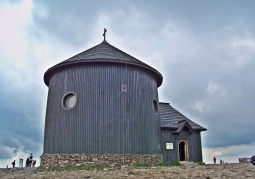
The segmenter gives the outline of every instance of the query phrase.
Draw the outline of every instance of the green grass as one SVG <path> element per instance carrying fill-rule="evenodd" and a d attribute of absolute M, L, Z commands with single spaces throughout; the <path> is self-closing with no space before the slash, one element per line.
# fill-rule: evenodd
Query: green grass
<path fill-rule="evenodd" d="M 205 163 L 203 162 L 198 162 L 198 165 L 205 165 Z"/>
<path fill-rule="evenodd" d="M 115 164 L 116 167 L 121 167 L 121 165 L 119 164 Z"/>
<path fill-rule="evenodd" d="M 38 172 L 43 171 L 44 171 L 45 168 L 41 166 L 40 166 L 36 168 L 36 171 L 40 171 Z"/>
<path fill-rule="evenodd" d="M 86 170 L 92 170 L 94 169 L 99 170 L 103 170 L 105 168 L 111 168 L 111 166 L 110 165 L 106 165 L 90 164 L 86 164 L 79 166 L 75 166 L 57 167 L 47 168 L 39 166 L 36 170 L 39 172 L 46 171 L 58 171 L 56 172 L 63 171 L 69 171 Z M 180 166 L 180 164 L 179 162 L 173 163 L 166 163 L 162 162 L 154 165 L 155 166 L 165 167 L 174 166 Z M 140 168 L 138 167 L 145 168 L 150 168 L 153 166 L 147 163 L 133 163 L 132 166 L 136 168 Z M 115 164 L 115 167 L 119 167 L 122 165 L 118 164 Z"/>
<path fill-rule="evenodd" d="M 37 171 L 41 172 L 39 171 L 58 171 L 56 172 L 63 171 L 69 171 L 84 170 L 89 170 L 93 169 L 102 170 L 105 168 L 110 168 L 110 166 L 109 165 L 105 165 L 91 164 L 87 164 L 85 165 L 78 166 L 74 166 L 58 167 L 47 168 L 41 167 L 39 167 L 38 166 Z"/>
<path fill-rule="evenodd" d="M 163 167 L 176 166 L 180 166 L 180 163 L 179 162 L 173 163 L 168 163 L 160 162 L 160 163 L 153 165 L 156 166 Z M 133 163 L 134 168 L 135 167 L 139 167 L 150 168 L 152 165 L 145 163 Z"/>
<path fill-rule="evenodd" d="M 154 165 L 157 166 L 164 167 L 171 166 L 173 166 L 169 163 L 160 162 L 160 163 Z"/>
<path fill-rule="evenodd" d="M 135 167 L 139 167 L 150 168 L 152 166 L 150 164 L 146 163 L 133 163 L 134 168 Z"/>
<path fill-rule="evenodd" d="M 174 163 L 173 162 L 172 166 L 178 166 L 182 165 L 178 162 Z"/>
<path fill-rule="evenodd" d="M 174 166 L 180 166 L 180 163 L 179 162 L 173 163 L 167 163 L 161 162 L 157 164 L 154 165 L 157 166 L 165 167 Z"/>

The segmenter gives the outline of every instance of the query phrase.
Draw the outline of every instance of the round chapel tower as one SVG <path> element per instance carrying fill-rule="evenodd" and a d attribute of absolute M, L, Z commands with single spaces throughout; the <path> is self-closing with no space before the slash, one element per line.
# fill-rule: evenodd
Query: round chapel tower
<path fill-rule="evenodd" d="M 160 118 L 159 113 L 158 87 L 162 84 L 163 77 L 158 71 L 146 64 L 109 44 L 105 39 L 102 43 L 70 58 L 48 69 L 44 75 L 44 82 L 49 87 L 46 113 L 43 154 L 77 154 L 81 153 L 90 154 L 161 154 Z"/>

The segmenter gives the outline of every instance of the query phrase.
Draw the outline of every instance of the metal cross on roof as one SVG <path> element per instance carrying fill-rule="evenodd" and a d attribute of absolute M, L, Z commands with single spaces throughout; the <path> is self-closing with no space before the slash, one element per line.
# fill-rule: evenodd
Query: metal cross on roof
<path fill-rule="evenodd" d="M 107 29 L 105 27 L 104 29 L 104 34 L 103 32 L 104 39 L 105 41 Z"/>

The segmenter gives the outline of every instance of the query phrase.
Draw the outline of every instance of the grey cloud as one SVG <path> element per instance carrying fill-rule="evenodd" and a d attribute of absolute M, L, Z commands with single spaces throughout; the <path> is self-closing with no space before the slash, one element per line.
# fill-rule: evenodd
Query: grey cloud
<path fill-rule="evenodd" d="M 80 36 L 81 32 L 77 32 L 77 28 L 86 23 L 74 20 L 85 18 L 90 25 L 84 30 L 87 32 L 85 36 L 89 39 L 95 25 L 100 16 L 106 17 L 110 20 L 105 23 L 111 27 L 114 34 L 124 39 L 114 43 L 119 44 L 118 48 L 125 50 L 136 57 L 149 57 L 154 51 L 158 51 L 163 62 L 163 66 L 157 65 L 157 69 L 164 72 L 164 81 L 161 87 L 160 101 L 170 102 L 177 106 L 181 112 L 195 118 L 193 120 L 208 128 L 207 136 L 210 142 L 204 142 L 205 146 L 229 145 L 254 141 L 249 132 L 251 129 L 250 124 L 244 124 L 245 128 L 238 128 L 242 123 L 240 117 L 253 124 L 251 119 L 254 115 L 251 111 L 254 103 L 250 100 L 254 85 L 249 83 L 253 76 L 249 71 L 252 67 L 252 62 L 246 66 L 235 66 L 236 60 L 243 53 L 247 53 L 246 49 L 235 51 L 231 45 L 236 38 L 244 39 L 253 38 L 254 21 L 250 18 L 254 13 L 251 8 L 254 2 L 241 3 L 237 1 L 233 3 L 224 3 L 220 1 L 207 2 L 195 1 L 183 1 L 179 2 L 169 1 L 146 1 L 146 3 L 142 1 L 134 3 L 131 1 L 127 3 L 122 2 L 110 3 L 106 4 L 102 1 L 96 3 L 79 1 L 75 1 L 75 4 L 80 7 L 71 7 L 66 3 L 59 5 L 54 1 L 56 3 L 43 3 L 49 10 L 48 18 L 43 19 L 35 14 L 36 23 L 52 35 L 71 43 L 75 46 L 86 42 L 82 39 L 71 36 L 74 34 Z M 211 96 L 206 90 L 208 84 L 210 80 L 221 86 L 227 94 L 227 96 Z M 192 108 L 196 101 L 203 101 L 205 106 L 202 111 L 197 111 Z M 231 137 L 233 130 L 240 130 L 240 136 Z M 239 78 L 240 72 L 245 79 Z M 254 58 L 252 52 L 248 58 Z M 228 129 L 220 126 L 230 126 Z M 215 135 L 214 131 L 219 131 Z M 153 64 L 158 62 L 149 62 Z M 212 142 L 212 138 L 216 139 Z M 243 21 L 245 19 L 245 26 Z"/>
<path fill-rule="evenodd" d="M 65 43 L 70 43 L 74 46 L 79 46 L 91 40 L 91 36 L 93 33 L 96 21 L 98 17 L 99 12 L 103 9 L 113 5 L 112 3 L 109 3 L 97 1 L 84 1 L 77 0 L 73 1 L 51 1 L 49 2 L 45 1 L 35 2 L 36 6 L 37 5 L 33 12 L 33 17 L 34 21 L 37 26 L 45 31 L 55 38 L 59 39 Z M 43 18 L 40 14 L 40 10 L 41 5 L 47 11 L 47 15 L 43 16 Z"/>
<path fill-rule="evenodd" d="M 217 31 L 218 35 L 210 37 L 206 39 L 195 38 L 191 35 L 186 37 L 185 42 L 190 40 L 194 46 L 187 44 L 183 44 L 177 43 L 176 49 L 185 49 L 180 53 L 176 53 L 170 49 L 165 51 L 163 72 L 165 76 L 161 91 L 164 93 L 159 95 L 165 97 L 164 101 L 169 101 L 178 109 L 186 115 L 191 116 L 191 119 L 209 129 L 204 133 L 206 140 L 202 143 L 208 147 L 224 146 L 236 144 L 241 144 L 254 141 L 252 127 L 255 123 L 252 118 L 254 117 L 253 106 L 255 105 L 253 92 L 255 89 L 254 83 L 250 81 L 255 77 L 253 71 L 255 65 L 253 61 L 247 59 L 254 59 L 255 55 L 252 48 L 237 51 L 230 45 L 237 36 L 236 32 L 231 30 L 227 38 L 221 38 L 226 32 Z M 213 81 L 221 87 L 222 93 L 211 95 L 206 91 L 209 81 Z M 197 102 L 205 103 L 202 111 L 195 110 L 191 107 Z M 245 62 L 239 65 L 238 58 L 246 54 Z M 247 39 L 247 35 L 244 30 L 237 38 L 243 39 Z M 250 41 L 254 42 L 254 35 L 248 35 Z M 171 54 L 175 54 L 174 59 L 171 60 Z M 170 58 L 166 57 L 169 53 Z M 251 33 L 251 28 L 248 32 Z"/>
<path fill-rule="evenodd" d="M 1 133 L 0 142 L 2 146 L 6 146 L 6 148 L 13 148 L 16 150 L 28 150 L 33 149 L 34 151 L 39 150 L 37 143 L 42 143 L 43 129 L 42 122 L 40 122 L 43 115 L 41 114 L 46 110 L 44 110 L 44 105 L 40 99 L 40 96 L 38 96 L 41 86 L 38 87 L 35 83 L 30 84 L 24 89 L 24 84 L 20 83 L 21 79 L 14 76 L 8 76 L 9 72 L 4 69 L 0 67 L 1 71 L 0 76 L 6 76 L 1 82 L 0 95 L 1 93 L 0 110 L 0 121 L 1 125 L 0 127 Z M 4 156 L 7 154 L 3 154 Z"/>
<path fill-rule="evenodd" d="M 159 90 L 160 101 L 169 102 L 178 110 L 195 122 L 207 128 L 208 132 L 203 132 L 204 140 L 203 145 L 207 147 L 215 147 L 249 143 L 254 141 L 254 134 L 252 126 L 255 126 L 253 109 L 255 105 L 254 94 L 255 89 L 254 58 L 255 30 L 254 13 L 255 1 L 242 2 L 238 1 L 225 2 L 219 1 L 115 1 L 108 2 L 104 1 L 55 1 L 34 1 L 33 24 L 27 31 L 34 41 L 38 41 L 46 39 L 56 39 L 54 43 L 56 49 L 60 48 L 58 43 L 66 44 L 73 49 L 82 49 L 84 45 L 100 43 L 95 36 L 102 39 L 101 26 L 108 28 L 107 40 L 120 49 L 155 67 L 164 77 L 163 83 Z M 1 98 L 0 105 L 0 130 L 4 131 L 5 137 L 0 137 L 0 142 L 5 151 L 0 157 L 2 159 L 6 156 L 10 157 L 15 154 L 10 149 L 30 151 L 41 151 L 43 138 L 44 119 L 47 95 L 47 88 L 43 82 L 44 67 L 40 66 L 41 62 L 35 61 L 36 57 L 30 54 L 28 73 L 24 70 L 14 72 L 17 76 L 8 75 L 10 70 L 0 66 L 0 74 L 2 78 L 0 89 Z M 219 86 L 219 91 L 211 94 L 206 90 L 210 81 Z M 201 110 L 197 110 L 193 107 L 197 101 L 204 105 Z M 43 53 L 47 53 L 46 49 Z"/>

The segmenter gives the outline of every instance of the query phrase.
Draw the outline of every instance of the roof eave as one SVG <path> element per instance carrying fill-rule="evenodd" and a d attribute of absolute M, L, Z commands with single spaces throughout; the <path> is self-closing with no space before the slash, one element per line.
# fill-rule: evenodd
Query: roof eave
<path fill-rule="evenodd" d="M 205 128 L 201 128 L 203 129 L 196 129 L 194 130 L 200 132 L 207 131 L 207 129 Z"/>
<path fill-rule="evenodd" d="M 178 127 L 164 126 L 160 126 L 161 129 L 176 130 L 178 129 Z M 191 127 L 193 131 L 198 132 L 208 131 L 207 130 L 206 128 L 199 128 L 195 129 Z"/>
<path fill-rule="evenodd" d="M 160 126 L 161 130 L 162 129 L 175 130 L 179 128 L 167 126 Z"/>
<path fill-rule="evenodd" d="M 129 65 L 137 67 L 141 67 L 154 73 L 156 77 L 157 85 L 159 87 L 160 87 L 163 81 L 163 76 L 155 69 L 146 65 L 141 64 L 128 61 L 123 61 L 123 62 L 117 59 L 85 59 L 87 60 L 71 61 L 66 61 L 58 64 L 50 68 L 45 72 L 44 77 L 44 81 L 47 86 L 49 86 L 49 82 L 52 75 L 57 71 L 61 69 L 66 68 L 73 66 L 81 65 L 96 64 L 112 64 Z"/>

